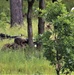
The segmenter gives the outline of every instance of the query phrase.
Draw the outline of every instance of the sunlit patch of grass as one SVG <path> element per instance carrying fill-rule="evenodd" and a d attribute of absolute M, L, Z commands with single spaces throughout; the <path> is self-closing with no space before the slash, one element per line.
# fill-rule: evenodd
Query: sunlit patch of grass
<path fill-rule="evenodd" d="M 36 19 L 34 20 L 33 21 L 33 35 L 36 36 L 38 35 L 38 20 Z"/>
<path fill-rule="evenodd" d="M 4 40 L 0 40 L 0 50 L 4 45 L 5 44 L 10 43 L 10 44 L 14 42 L 14 39 L 6 39 Z"/>
<path fill-rule="evenodd" d="M 10 28 L 10 24 L 4 23 L 5 26 L 1 27 L 0 29 L 0 33 L 2 33 L 12 36 L 21 36 L 22 33 L 23 36 L 21 37 L 25 38 L 28 37 L 27 33 L 28 35 L 27 30 L 27 22 L 25 18 L 24 23 L 24 25 L 20 26 L 21 25 Z M 37 26 L 38 22 L 37 24 L 37 19 L 34 19 L 32 25 L 33 23 L 33 37 L 37 36 L 38 29 Z M 0 40 L 0 48 L 2 48 L 4 44 L 9 43 L 13 43 L 14 41 L 14 39 L 3 39 L 5 40 Z"/>
<path fill-rule="evenodd" d="M 0 29 L 0 33 L 3 33 L 13 35 L 18 35 L 23 34 L 26 38 L 27 36 L 27 22 L 25 18 L 24 23 L 25 24 L 21 26 L 19 25 L 14 27 L 10 27 L 10 24 L 4 23 L 5 24 L 5 28 L 1 27 Z M 37 19 L 34 19 L 32 23 L 33 25 L 33 32 L 34 36 L 37 35 L 38 27 L 37 28 L 38 22 L 37 24 Z"/>
<path fill-rule="evenodd" d="M 0 31 L 1 33 L 4 33 L 9 35 L 20 35 L 20 34 L 23 34 L 24 35 L 27 36 L 27 27 L 25 25 L 22 25 L 22 26 L 19 25 L 19 26 L 15 26 L 15 27 L 10 28 L 10 25 L 6 24 L 6 26 L 5 29 L 2 28 L 2 29 L 0 29 Z M 3 29 L 3 30 L 2 29 Z"/>

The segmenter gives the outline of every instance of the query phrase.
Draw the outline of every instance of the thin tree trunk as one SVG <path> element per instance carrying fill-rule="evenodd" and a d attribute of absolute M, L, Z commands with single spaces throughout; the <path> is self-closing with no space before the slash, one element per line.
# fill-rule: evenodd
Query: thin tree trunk
<path fill-rule="evenodd" d="M 57 59 L 56 67 L 56 71 L 57 75 L 60 75 L 60 71 L 61 67 L 59 60 L 60 60 L 59 57 L 59 52 L 60 51 L 56 50 L 56 61 Z"/>
<path fill-rule="evenodd" d="M 44 30 L 44 27 L 45 21 L 43 17 L 38 17 L 38 34 L 43 34 Z M 39 9 L 43 10 L 45 8 L 45 4 L 44 0 L 39 0 Z M 40 16 L 42 12 L 39 12 L 39 14 Z"/>
<path fill-rule="evenodd" d="M 60 75 L 59 71 L 55 71 L 57 72 L 57 75 Z"/>
<path fill-rule="evenodd" d="M 27 17 L 28 29 L 28 33 L 29 45 L 31 47 L 33 47 L 33 37 L 32 24 L 32 9 L 34 1 L 35 0 L 28 0 L 28 8 Z"/>
<path fill-rule="evenodd" d="M 15 24 L 19 25 L 22 25 L 23 24 L 23 20 L 22 7 L 22 0 L 10 0 L 10 7 L 11 19 L 11 27 L 17 25 Z"/>
<path fill-rule="evenodd" d="M 59 49 L 56 45 L 55 47 L 56 51 L 56 62 L 57 60 L 56 67 L 56 71 L 57 75 L 60 75 L 61 66 L 60 62 L 59 62 L 61 58 L 60 59 L 59 53 Z M 57 39 L 56 33 L 55 35 L 55 43 L 58 44 Z"/>

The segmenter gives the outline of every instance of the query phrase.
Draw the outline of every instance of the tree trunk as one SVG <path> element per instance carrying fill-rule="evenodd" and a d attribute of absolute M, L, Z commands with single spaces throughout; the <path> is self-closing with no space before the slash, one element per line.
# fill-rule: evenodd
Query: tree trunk
<path fill-rule="evenodd" d="M 60 72 L 59 71 L 55 71 L 57 72 L 57 75 L 60 75 Z"/>
<path fill-rule="evenodd" d="M 56 53 L 56 58 L 57 62 L 56 67 L 56 71 L 57 75 L 60 75 L 61 63 L 60 65 L 59 59 L 60 61 L 59 56 L 59 50 L 57 48 Z"/>
<path fill-rule="evenodd" d="M 10 7 L 11 19 L 11 27 L 17 25 L 15 24 L 19 25 L 22 25 L 23 24 L 23 20 L 22 7 L 22 0 L 10 0 Z"/>
<path fill-rule="evenodd" d="M 28 8 L 27 17 L 28 29 L 28 36 L 29 42 L 28 42 L 30 47 L 33 47 L 33 38 L 31 37 L 33 37 L 32 24 L 32 9 L 34 1 L 35 0 L 28 0 Z"/>
<path fill-rule="evenodd" d="M 60 61 L 61 57 L 59 55 L 59 48 L 57 46 L 53 47 L 56 49 L 56 65 L 55 70 L 56 68 L 56 74 L 59 75 L 60 75 L 61 66 Z M 55 40 L 56 46 L 57 44 L 58 46 L 58 41 L 55 33 Z"/>
<path fill-rule="evenodd" d="M 52 0 L 53 3 L 58 0 Z"/>
<path fill-rule="evenodd" d="M 44 30 L 44 27 L 45 21 L 43 17 L 38 17 L 38 34 L 43 34 Z M 43 10 L 45 8 L 45 4 L 44 0 L 39 0 L 39 9 Z M 42 12 L 39 12 L 39 14 L 40 16 Z"/>

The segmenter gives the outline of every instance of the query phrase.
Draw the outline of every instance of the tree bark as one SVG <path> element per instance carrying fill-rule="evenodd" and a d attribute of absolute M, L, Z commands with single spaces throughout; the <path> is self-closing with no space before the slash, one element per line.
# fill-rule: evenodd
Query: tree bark
<path fill-rule="evenodd" d="M 60 71 L 61 67 L 59 60 L 59 53 L 57 49 L 56 58 L 57 62 L 56 67 L 56 71 L 57 75 L 60 75 Z"/>
<path fill-rule="evenodd" d="M 30 47 L 33 47 L 33 37 L 32 24 L 32 9 L 34 1 L 35 0 L 28 0 L 28 8 L 27 17 L 28 29 L 28 36 L 29 42 L 28 42 Z"/>
<path fill-rule="evenodd" d="M 56 65 L 56 69 L 55 67 L 56 71 L 56 74 L 59 75 L 60 75 L 61 66 L 60 61 L 60 59 L 63 57 L 59 56 L 59 47 L 57 47 L 58 45 L 58 40 L 56 34 L 55 35 L 55 42 L 57 46 L 54 46 L 54 47 L 56 50 L 56 63 L 57 61 Z"/>
<path fill-rule="evenodd" d="M 57 72 L 57 75 L 60 75 L 59 71 L 55 71 Z"/>
<path fill-rule="evenodd" d="M 23 23 L 23 19 L 22 6 L 22 0 L 10 0 L 10 7 L 11 19 L 11 27 L 17 25 L 15 24 L 19 25 L 22 25 Z"/>
<path fill-rule="evenodd" d="M 44 27 L 45 21 L 43 17 L 38 17 L 38 34 L 43 34 L 44 30 Z M 45 7 L 45 1 L 43 0 L 39 0 L 39 9 L 43 10 Z M 39 12 L 39 14 L 40 16 L 42 12 Z"/>

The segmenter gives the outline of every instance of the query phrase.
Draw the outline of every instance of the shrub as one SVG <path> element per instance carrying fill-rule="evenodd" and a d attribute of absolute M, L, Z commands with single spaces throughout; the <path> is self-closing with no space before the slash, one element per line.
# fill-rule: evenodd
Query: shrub
<path fill-rule="evenodd" d="M 44 57 L 45 56 L 50 62 L 51 60 L 51 64 L 54 64 L 56 67 L 55 66 L 57 74 L 58 75 L 60 75 L 60 71 L 64 72 L 66 71 L 70 71 L 70 72 L 74 71 L 74 58 L 73 53 L 74 55 L 74 49 L 73 51 L 74 47 L 74 38 L 73 40 L 74 34 L 74 12 L 68 12 L 67 13 L 66 8 L 62 3 L 58 2 L 54 2 L 56 3 L 50 3 L 46 6 L 50 6 L 47 8 L 47 14 L 46 19 L 49 23 L 51 20 L 53 28 L 50 33 L 50 31 L 45 32 L 42 37 L 43 46 L 45 49 Z M 50 37 L 53 36 L 53 38 Z"/>

